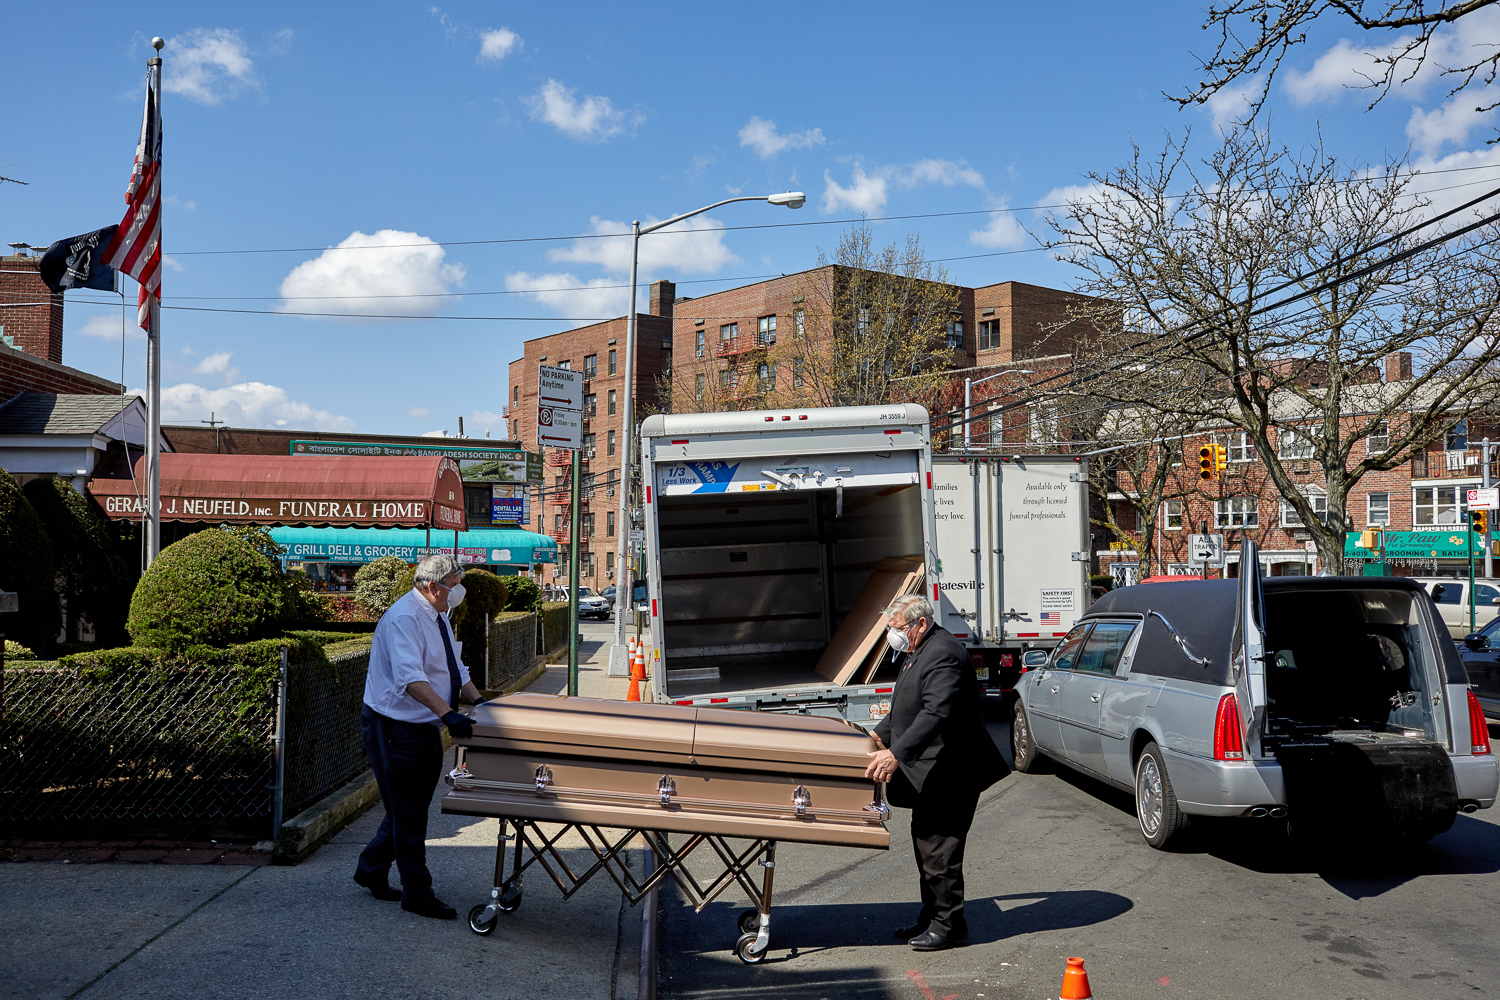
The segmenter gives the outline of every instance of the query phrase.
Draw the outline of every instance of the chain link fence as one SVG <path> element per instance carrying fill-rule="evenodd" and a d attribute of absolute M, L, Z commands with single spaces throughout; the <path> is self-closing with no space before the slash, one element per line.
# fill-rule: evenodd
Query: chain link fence
<path fill-rule="evenodd" d="M 522 677 L 534 665 L 538 616 L 529 612 L 501 613 L 489 626 L 488 641 L 489 645 L 485 680 L 483 684 L 476 682 L 476 686 L 488 690 L 500 690 Z"/>
<path fill-rule="evenodd" d="M 370 653 L 366 651 L 319 661 L 288 664 L 288 672 L 284 793 L 284 817 L 292 817 L 363 773 L 369 766 L 362 740 L 360 717 Z"/>

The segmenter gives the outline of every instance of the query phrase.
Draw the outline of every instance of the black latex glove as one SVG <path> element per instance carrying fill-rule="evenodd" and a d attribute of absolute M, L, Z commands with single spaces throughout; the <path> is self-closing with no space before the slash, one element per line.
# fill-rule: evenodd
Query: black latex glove
<path fill-rule="evenodd" d="M 473 733 L 473 720 L 457 711 L 450 711 L 442 717 L 441 721 L 447 728 L 452 737 L 464 739 L 471 737 Z"/>

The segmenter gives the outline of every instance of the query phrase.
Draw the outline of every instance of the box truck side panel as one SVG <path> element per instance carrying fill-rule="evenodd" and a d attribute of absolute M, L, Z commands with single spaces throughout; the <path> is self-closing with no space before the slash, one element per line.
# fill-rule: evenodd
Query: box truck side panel
<path fill-rule="evenodd" d="M 1008 634 L 1021 639 L 1055 639 L 1065 634 L 1091 603 L 1088 581 L 1087 547 L 1089 538 L 1086 465 L 1072 460 L 1037 461 L 1017 458 L 1000 466 L 999 547 L 1002 551 L 1006 610 L 1015 609 L 1026 619 L 1006 623 Z"/>
<path fill-rule="evenodd" d="M 976 607 L 981 595 L 984 580 L 990 578 L 983 572 L 976 573 L 976 547 L 981 547 L 976 538 L 976 511 L 983 510 L 973 497 L 976 485 L 983 487 L 989 484 L 974 473 L 982 468 L 976 459 L 973 463 L 934 459 L 933 500 L 940 594 L 938 611 L 940 624 L 960 638 L 971 638 L 975 625 Z M 986 614 L 985 628 L 995 625 L 995 619 Z M 987 550 L 977 555 L 982 559 L 988 558 Z"/>

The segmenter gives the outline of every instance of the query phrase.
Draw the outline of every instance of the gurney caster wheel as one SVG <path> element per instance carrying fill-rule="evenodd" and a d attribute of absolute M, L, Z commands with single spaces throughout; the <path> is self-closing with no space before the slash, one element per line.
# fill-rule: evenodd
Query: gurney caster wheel
<path fill-rule="evenodd" d="M 512 887 L 501 896 L 498 902 L 499 909 L 504 912 L 511 912 L 519 908 L 522 902 L 524 893 L 522 889 L 518 887 Z"/>
<path fill-rule="evenodd" d="M 757 964 L 765 959 L 768 949 L 757 953 L 751 950 L 757 939 L 758 933 L 750 932 L 741 936 L 736 943 L 734 951 L 739 960 L 746 964 Z"/>
<path fill-rule="evenodd" d="M 488 906 L 484 904 L 474 906 L 469 912 L 468 920 L 471 931 L 480 935 L 487 935 L 493 932 L 498 922 L 498 914 L 494 916 L 487 922 L 481 922 L 482 916 Z"/>
<path fill-rule="evenodd" d="M 760 924 L 760 915 L 758 910 L 752 908 L 742 912 L 738 919 L 738 928 L 742 934 L 754 934 L 758 931 Z"/>

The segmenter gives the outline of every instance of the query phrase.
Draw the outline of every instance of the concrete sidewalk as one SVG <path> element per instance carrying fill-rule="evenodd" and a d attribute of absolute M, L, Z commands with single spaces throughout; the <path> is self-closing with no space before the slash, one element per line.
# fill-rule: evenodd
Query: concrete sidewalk
<path fill-rule="evenodd" d="M 32 863 L 0 865 L 0 998 L 151 998 L 413 998 L 466 996 L 618 998 L 636 997 L 641 935 L 640 909 L 627 907 L 618 888 L 602 873 L 567 902 L 539 869 L 528 871 L 525 901 L 488 936 L 474 935 L 464 920 L 470 906 L 487 901 L 493 877 L 498 820 L 440 815 L 441 785 L 430 814 L 428 860 L 439 896 L 459 910 L 458 921 L 437 921 L 404 913 L 395 902 L 379 902 L 350 880 L 357 856 L 384 814 L 377 805 L 295 867 L 255 867 Z M 586 661 L 580 665 L 580 695 L 623 698 L 627 682 L 607 678 L 608 627 L 584 625 Z M 565 690 L 566 665 L 550 669 L 531 690 Z M 565 855 L 575 871 L 589 867 L 591 853 L 565 841 Z M 642 852 L 632 849 L 628 859 L 639 876 Z"/>

